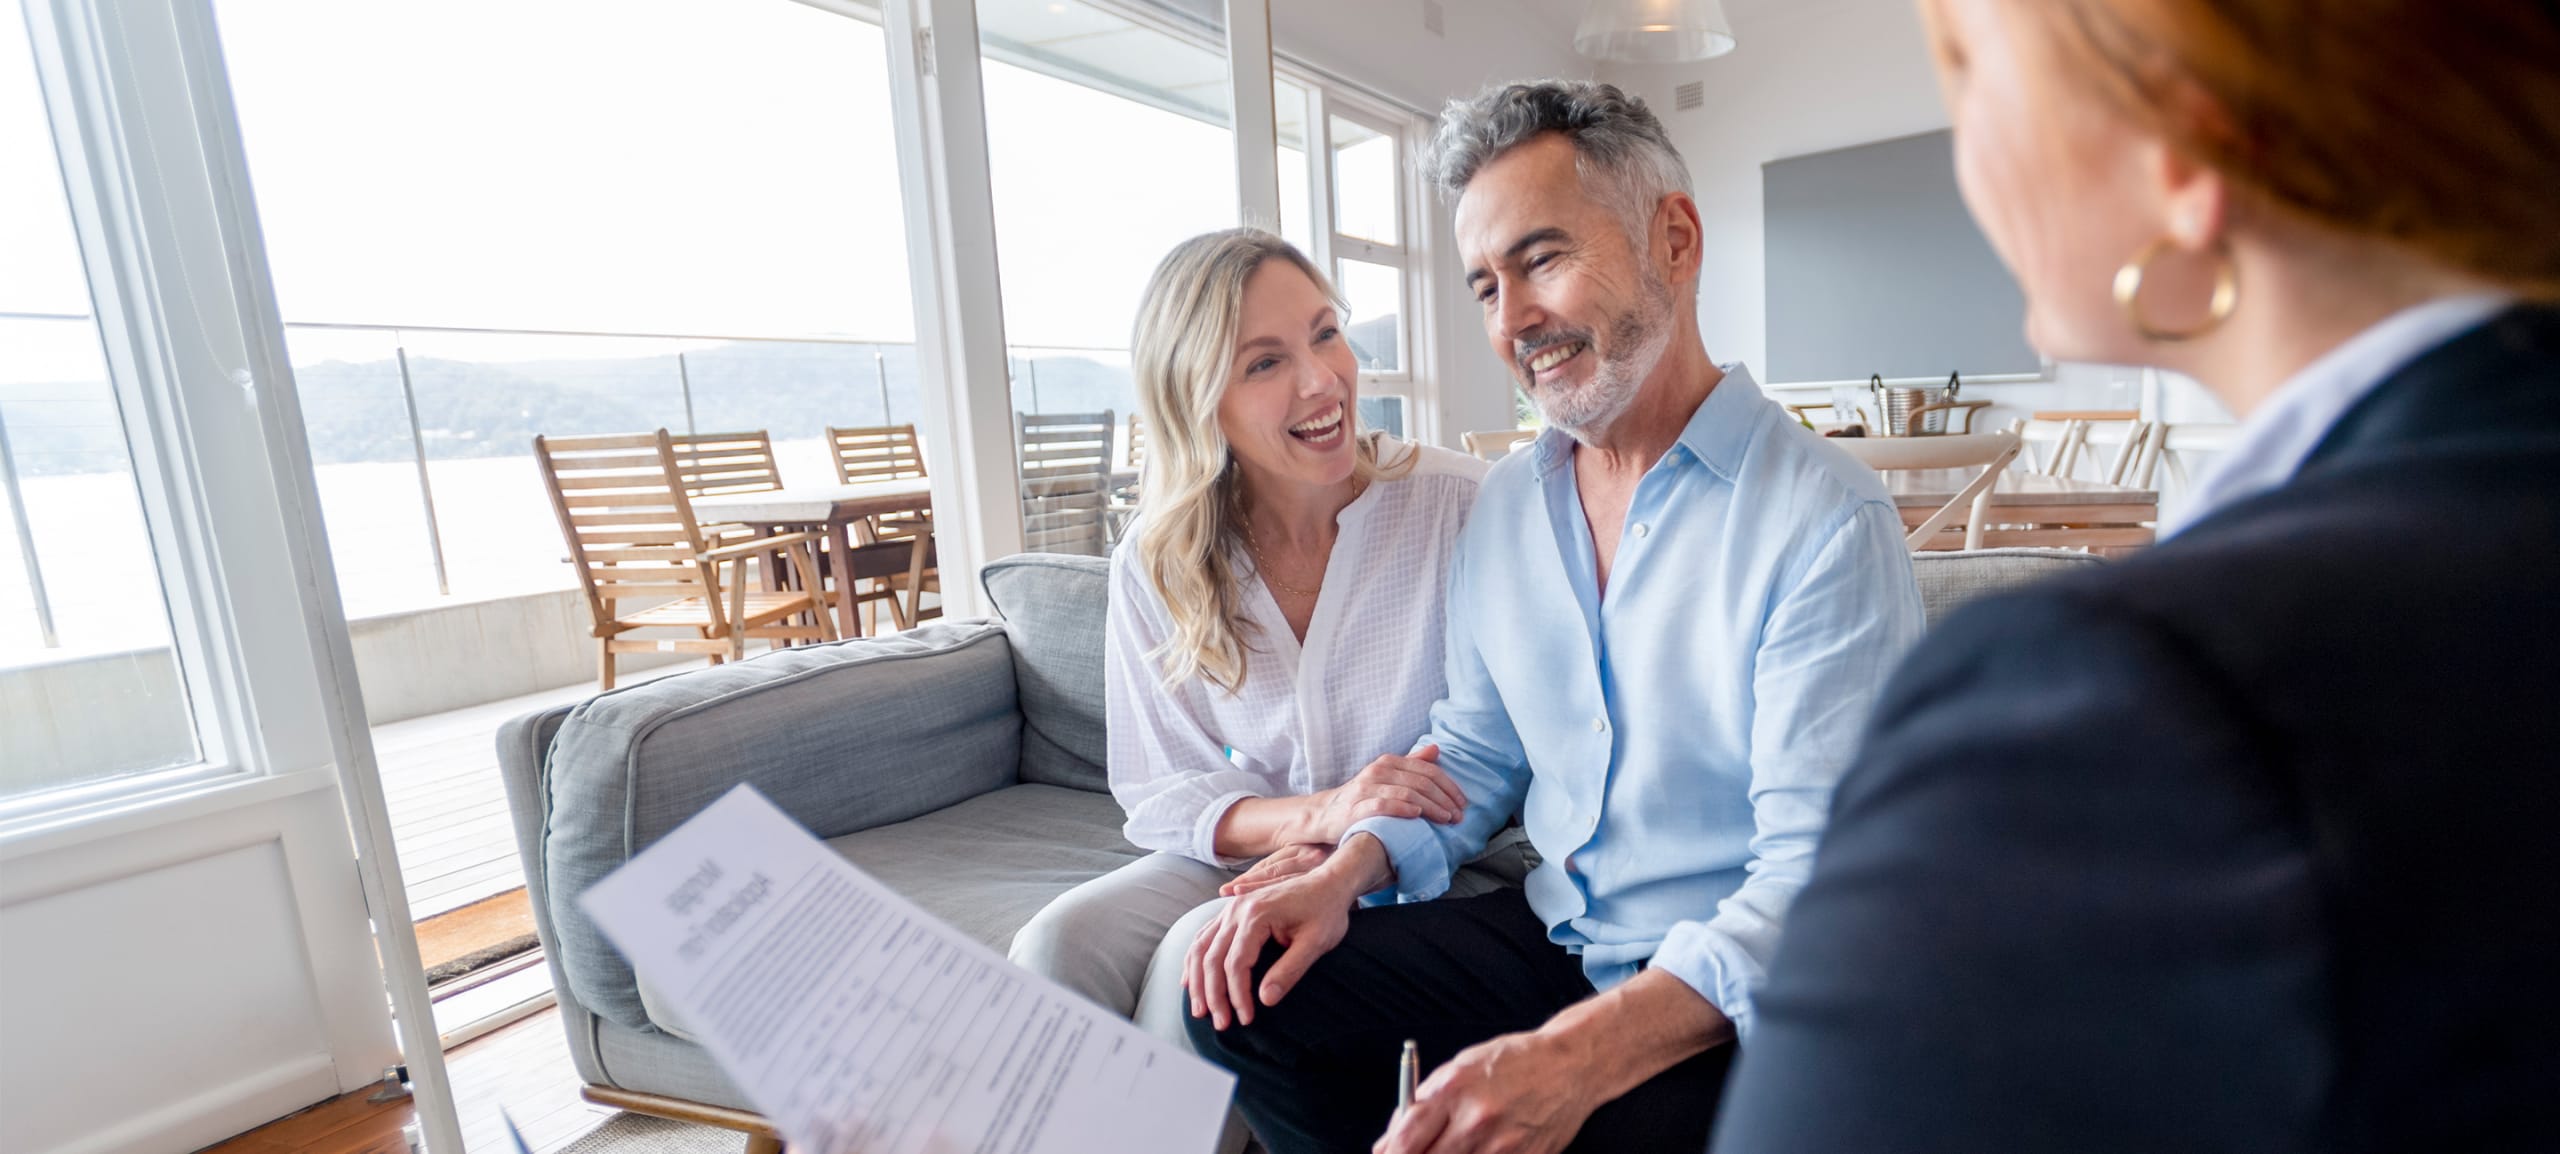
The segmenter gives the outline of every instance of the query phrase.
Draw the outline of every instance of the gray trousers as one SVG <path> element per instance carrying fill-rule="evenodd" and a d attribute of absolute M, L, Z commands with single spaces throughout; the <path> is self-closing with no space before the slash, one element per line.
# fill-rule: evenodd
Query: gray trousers
<path fill-rule="evenodd" d="M 1219 887 L 1242 873 L 1159 851 L 1070 890 L 1052 902 L 1016 933 L 1009 951 L 1010 960 L 1136 1022 L 1140 1027 L 1189 1053 L 1193 1049 L 1184 1023 L 1188 1010 L 1182 967 L 1193 939 L 1231 900 L 1218 895 Z M 1520 884 L 1536 859 L 1522 830 L 1515 825 L 1497 835 L 1483 854 L 1456 872 L 1448 896 L 1465 897 Z M 1244 1131 L 1232 1116 L 1223 1151 L 1241 1150 Z"/>

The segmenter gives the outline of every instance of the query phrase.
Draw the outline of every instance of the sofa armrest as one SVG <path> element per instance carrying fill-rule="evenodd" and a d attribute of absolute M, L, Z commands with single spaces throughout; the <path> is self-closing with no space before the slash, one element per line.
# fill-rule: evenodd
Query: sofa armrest
<path fill-rule="evenodd" d="M 895 636 L 796 648 L 633 686 L 588 700 L 552 721 L 556 711 L 532 715 L 502 731 L 500 752 L 542 937 L 568 993 L 598 1016 L 637 1029 L 648 1023 L 631 970 L 575 905 L 584 889 L 740 783 L 752 785 L 822 839 L 907 820 L 1016 782 L 1022 730 L 1010 655 L 1002 629 L 989 621 L 941 622 Z"/>

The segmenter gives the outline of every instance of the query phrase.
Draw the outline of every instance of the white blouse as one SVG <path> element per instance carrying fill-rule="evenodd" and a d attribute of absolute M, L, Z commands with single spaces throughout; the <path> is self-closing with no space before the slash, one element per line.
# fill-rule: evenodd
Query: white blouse
<path fill-rule="evenodd" d="M 1197 677 L 1165 687 L 1159 663 L 1147 656 L 1174 633 L 1164 601 L 1124 547 L 1113 554 L 1105 660 L 1109 781 L 1128 816 L 1124 836 L 1136 846 L 1232 868 L 1243 862 L 1216 854 L 1215 831 L 1226 810 L 1242 798 L 1303 795 L 1341 785 L 1381 754 L 1406 752 L 1429 729 L 1428 710 L 1444 695 L 1444 600 L 1449 563 L 1487 465 L 1467 455 L 1381 438 L 1382 454 L 1392 460 L 1401 447 L 1420 452 L 1414 468 L 1402 477 L 1373 483 L 1337 515 L 1338 532 L 1304 641 L 1300 642 L 1247 558 L 1239 557 L 1244 613 L 1259 631 L 1246 637 L 1245 676 L 1233 696 Z"/>

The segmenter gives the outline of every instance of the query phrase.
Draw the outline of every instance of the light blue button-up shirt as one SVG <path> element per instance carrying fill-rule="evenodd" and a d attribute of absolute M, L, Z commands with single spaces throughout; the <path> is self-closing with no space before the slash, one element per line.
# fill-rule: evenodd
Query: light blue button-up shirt
<path fill-rule="evenodd" d="M 1498 463 L 1485 480 L 1452 566 L 1446 637 L 1448 696 L 1431 711 L 1440 764 L 1468 793 L 1468 812 L 1454 826 L 1374 817 L 1350 828 L 1377 836 L 1394 864 L 1395 885 L 1371 900 L 1433 899 L 1516 811 L 1545 861 L 1526 880 L 1527 898 L 1556 943 L 1577 952 L 1594 988 L 1607 990 L 1648 964 L 1678 976 L 1749 1034 L 1752 998 L 1775 951 L 1787 907 L 1808 877 L 1833 788 L 1852 757 L 1883 681 L 1923 628 L 1922 609 L 1896 510 L 1873 471 L 1788 419 L 1739 366 L 1730 366 L 1670 449 L 1638 482 L 1603 597 L 1573 468 L 1573 441 L 1555 429 Z"/>

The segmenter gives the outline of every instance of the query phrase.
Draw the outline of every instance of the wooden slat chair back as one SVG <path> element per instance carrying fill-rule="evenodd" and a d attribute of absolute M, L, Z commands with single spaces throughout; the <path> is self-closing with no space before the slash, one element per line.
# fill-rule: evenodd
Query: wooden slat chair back
<path fill-rule="evenodd" d="M 535 454 L 591 613 L 599 650 L 599 680 L 605 690 L 616 683 L 618 654 L 642 652 L 703 653 L 716 662 L 743 657 L 745 640 L 833 640 L 836 636 L 811 551 L 815 534 L 800 533 L 720 545 L 695 520 L 671 436 L 662 429 L 642 434 L 534 438 Z M 800 578 L 800 588 L 776 592 L 750 591 L 745 567 L 750 556 L 784 554 Z M 657 628 L 689 630 L 693 638 L 630 638 L 631 631 Z"/>
<path fill-rule="evenodd" d="M 927 474 L 916 431 L 912 424 L 863 427 L 828 427 L 826 433 L 839 484 L 854 484 L 872 481 L 925 478 Z M 925 513 L 899 513 L 870 518 L 872 539 L 926 535 L 933 531 L 931 516 Z"/>
<path fill-rule="evenodd" d="M 1106 555 L 1109 547 L 1108 493 L 1115 421 L 1111 410 L 1094 413 L 1062 414 L 1017 414 L 1017 434 L 1023 501 L 1025 549 L 1030 551 Z"/>
<path fill-rule="evenodd" d="M 1123 469 L 1134 472 L 1143 469 L 1147 445 L 1147 428 L 1140 414 L 1132 411 L 1126 418 L 1126 431 L 1123 449 Z"/>
<path fill-rule="evenodd" d="M 764 430 L 722 433 L 671 434 L 670 441 L 682 485 L 689 497 L 775 490 L 783 487 L 769 433 Z"/>
<path fill-rule="evenodd" d="M 1138 477 L 1143 472 L 1146 454 L 1147 428 L 1140 414 L 1133 412 L 1127 415 L 1122 444 L 1122 472 L 1127 475 L 1111 488 L 1106 506 L 1107 534 L 1112 543 L 1119 540 L 1137 513 L 1140 488 Z"/>
<path fill-rule="evenodd" d="M 1467 452 L 1486 461 L 1497 460 L 1524 444 L 1535 439 L 1539 431 L 1532 429 L 1502 429 L 1462 432 L 1462 442 Z"/>
<path fill-rule="evenodd" d="M 1981 472 L 1940 508 L 1907 534 L 1906 547 L 1917 552 L 1927 546 L 1941 530 L 1960 525 L 1965 535 L 1965 549 L 1981 549 L 1990 497 L 2000 477 L 2019 455 L 2021 442 L 2015 433 L 2003 432 L 1886 438 L 1834 438 L 1830 440 L 1878 471 L 1981 467 Z"/>
<path fill-rule="evenodd" d="M 860 427 L 827 427 L 827 435 L 839 483 L 850 484 L 880 480 L 920 478 L 927 475 L 915 428 L 912 424 Z"/>

